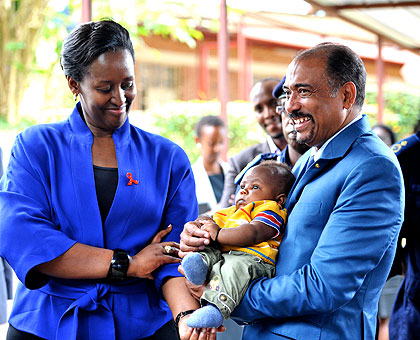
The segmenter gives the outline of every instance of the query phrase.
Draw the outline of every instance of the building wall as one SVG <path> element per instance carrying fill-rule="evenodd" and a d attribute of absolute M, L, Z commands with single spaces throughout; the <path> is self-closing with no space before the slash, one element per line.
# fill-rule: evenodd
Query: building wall
<path fill-rule="evenodd" d="M 218 82 L 217 75 L 219 63 L 217 58 L 216 43 L 213 37 L 197 43 L 197 48 L 191 49 L 186 45 L 171 39 L 156 36 L 145 37 L 143 43 L 136 47 L 136 72 L 137 84 L 139 91 L 135 108 L 140 109 L 149 108 L 156 104 L 166 103 L 176 99 L 182 100 L 203 99 L 217 99 L 217 86 Z M 283 78 L 288 65 L 299 50 L 295 48 L 253 41 L 248 41 L 248 50 L 250 62 L 248 81 L 246 85 L 247 93 L 255 81 L 267 77 Z M 239 91 L 239 72 L 240 66 L 237 56 L 237 49 L 234 41 L 229 49 L 229 100 L 247 99 L 249 98 L 241 98 Z M 208 74 L 207 95 L 199 91 L 200 75 L 200 47 L 206 44 L 210 47 L 208 60 Z M 401 71 L 402 63 L 385 63 L 385 81 L 402 82 Z M 367 72 L 367 89 L 375 89 L 377 85 L 375 60 L 364 59 Z"/>

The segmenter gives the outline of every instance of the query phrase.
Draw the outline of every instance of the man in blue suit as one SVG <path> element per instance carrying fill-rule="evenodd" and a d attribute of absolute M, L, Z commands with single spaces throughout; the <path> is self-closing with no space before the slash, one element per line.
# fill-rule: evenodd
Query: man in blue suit
<path fill-rule="evenodd" d="M 404 189 L 401 171 L 396 158 L 390 149 L 372 132 L 367 117 L 360 113 L 364 101 L 366 73 L 362 60 L 351 50 L 343 45 L 324 43 L 298 54 L 289 66 L 283 88 L 287 96 L 285 108 L 294 123 L 298 141 L 312 147 L 295 163 L 294 172 L 297 178 L 286 203 L 288 221 L 284 238 L 280 246 L 275 278 L 254 280 L 241 303 L 231 316 L 246 323 L 243 339 L 277 339 L 352 339 L 374 340 L 375 336 L 378 300 L 393 260 L 399 231 L 403 220 L 404 202 Z M 187 224 L 181 236 L 181 251 L 190 251 L 201 247 L 209 242 L 207 234 Z M 273 91 L 275 96 L 280 92 L 278 88 Z"/>

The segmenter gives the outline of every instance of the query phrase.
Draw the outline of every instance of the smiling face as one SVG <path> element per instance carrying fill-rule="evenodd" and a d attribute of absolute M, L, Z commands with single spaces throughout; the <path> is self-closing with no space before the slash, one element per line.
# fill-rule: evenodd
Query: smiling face
<path fill-rule="evenodd" d="M 106 52 L 95 59 L 89 67 L 86 74 L 81 82 L 77 82 L 69 76 L 68 80 L 69 86 L 72 90 L 76 89 L 80 96 L 81 105 L 83 110 L 83 116 L 86 123 L 94 136 L 100 136 L 111 135 L 117 129 L 123 125 L 127 118 L 132 103 L 136 95 L 136 89 L 134 75 L 134 61 L 129 51 L 120 49 L 115 52 Z"/>
<path fill-rule="evenodd" d="M 270 170 L 265 167 L 261 167 L 257 166 L 249 170 L 245 175 L 240 184 L 240 189 L 237 194 L 235 200 L 236 210 L 252 202 L 262 200 L 278 200 L 279 196 L 279 189 L 277 185 L 273 185 L 274 180 Z"/>
<path fill-rule="evenodd" d="M 274 80 L 266 80 L 256 84 L 251 91 L 250 97 L 258 123 L 263 128 L 266 133 L 274 139 L 284 139 L 283 135 L 281 122 L 281 118 L 280 114 L 276 113 L 277 100 L 272 96 L 273 90 L 278 83 L 278 81 Z"/>
<path fill-rule="evenodd" d="M 284 87 L 286 95 L 286 101 L 285 108 L 289 115 L 293 120 L 295 129 L 297 133 L 297 142 L 319 147 L 326 141 L 356 117 L 357 111 L 351 109 L 354 102 L 356 91 L 353 83 L 349 82 L 343 85 L 335 96 L 332 96 L 325 74 L 325 58 L 322 56 L 312 56 L 308 57 L 295 59 L 289 66 Z"/>

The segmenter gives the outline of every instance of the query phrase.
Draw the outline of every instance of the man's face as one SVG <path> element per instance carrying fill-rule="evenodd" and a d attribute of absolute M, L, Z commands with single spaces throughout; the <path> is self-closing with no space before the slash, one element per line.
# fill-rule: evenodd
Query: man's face
<path fill-rule="evenodd" d="M 299 60 L 295 60 L 289 65 L 284 86 L 286 97 L 285 109 L 294 123 L 294 127 L 297 133 L 296 139 L 300 143 L 304 143 L 310 146 L 320 146 L 348 123 L 347 119 L 349 116 L 348 111 L 344 108 L 343 103 L 345 96 L 341 87 L 336 96 L 332 97 L 330 91 L 325 75 L 325 61 L 323 57 L 309 57 Z"/>
<path fill-rule="evenodd" d="M 277 81 L 273 80 L 268 80 L 256 84 L 251 92 L 250 98 L 253 105 L 256 118 L 259 124 L 264 130 L 268 135 L 275 139 L 282 138 L 282 131 L 281 118 L 280 114 L 276 113 L 277 100 L 272 96 L 272 92 L 274 88 L 278 83 Z"/>

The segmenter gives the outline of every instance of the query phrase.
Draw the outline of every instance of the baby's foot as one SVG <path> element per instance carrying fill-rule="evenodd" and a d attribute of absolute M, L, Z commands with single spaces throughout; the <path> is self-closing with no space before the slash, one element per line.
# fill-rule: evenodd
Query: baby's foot
<path fill-rule="evenodd" d="M 206 280 L 208 268 L 201 254 L 197 253 L 191 253 L 184 257 L 181 263 L 186 277 L 190 282 L 196 285 L 202 285 Z"/>
<path fill-rule="evenodd" d="M 213 305 L 207 305 L 197 310 L 193 313 L 191 315 L 187 320 L 187 326 L 194 328 L 218 328 L 223 322 L 224 318 L 220 311 Z"/>

